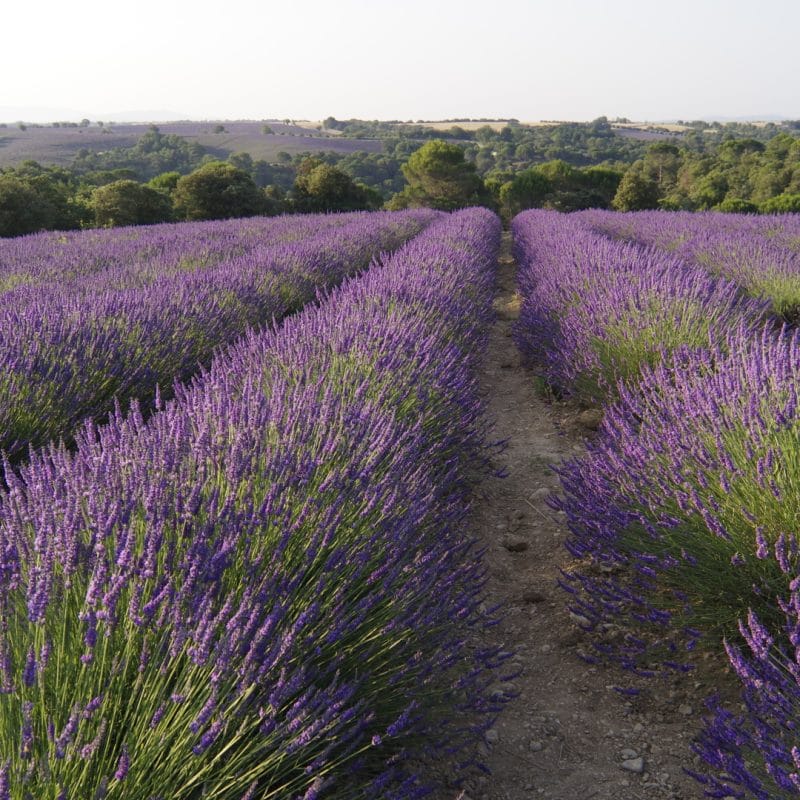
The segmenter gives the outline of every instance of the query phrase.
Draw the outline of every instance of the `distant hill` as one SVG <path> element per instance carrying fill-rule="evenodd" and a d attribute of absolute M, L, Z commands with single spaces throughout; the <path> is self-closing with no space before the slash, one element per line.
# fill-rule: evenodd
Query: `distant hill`
<path fill-rule="evenodd" d="M 254 160 L 262 159 L 273 163 L 280 151 L 288 153 L 331 151 L 340 153 L 363 152 L 382 152 L 382 141 L 375 139 L 342 139 L 338 133 L 328 133 L 311 127 L 312 123 L 291 124 L 275 121 L 242 121 L 228 122 L 166 121 L 157 125 L 163 134 L 176 134 L 206 147 L 216 156 L 223 159 L 236 152 L 248 152 Z M 150 126 L 145 123 L 128 124 L 120 123 L 97 125 L 94 121 L 89 127 L 68 127 L 34 123 L 23 126 L 8 124 L 0 129 L 0 167 L 16 165 L 29 158 L 45 165 L 69 165 L 81 149 L 100 152 L 119 147 L 131 147 Z M 266 124 L 274 132 L 266 135 L 263 130 Z M 214 132 L 221 125 L 223 132 Z"/>
<path fill-rule="evenodd" d="M 131 111 L 99 113 L 69 108 L 11 106 L 0 106 L 0 122 L 13 123 L 17 122 L 47 124 L 56 121 L 65 121 L 78 122 L 83 119 L 108 121 L 109 122 L 141 122 L 186 120 L 189 115 L 172 111 L 160 110 L 135 110 Z"/>
<path fill-rule="evenodd" d="M 719 122 L 723 123 L 728 122 L 753 123 L 764 122 L 779 122 L 784 120 L 793 119 L 796 115 L 777 114 L 772 113 L 768 114 L 760 114 L 740 116 L 711 115 L 699 118 L 713 122 Z"/>
<path fill-rule="evenodd" d="M 112 122 L 127 122 L 132 123 L 153 122 L 157 123 L 161 122 L 187 120 L 189 115 L 172 111 L 158 110 L 136 110 L 134 111 L 128 111 L 102 114 L 98 116 L 97 119 Z"/>

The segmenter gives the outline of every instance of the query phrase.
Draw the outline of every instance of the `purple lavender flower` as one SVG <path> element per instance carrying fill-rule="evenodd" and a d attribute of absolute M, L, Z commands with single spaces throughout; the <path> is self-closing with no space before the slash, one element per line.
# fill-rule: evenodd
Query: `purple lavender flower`
<path fill-rule="evenodd" d="M 114 779 L 120 781 L 124 780 L 127 776 L 130 766 L 130 761 L 127 746 L 123 745 L 121 753 L 118 760 L 116 770 L 114 774 Z"/>
<path fill-rule="evenodd" d="M 11 762 L 9 758 L 0 768 L 0 800 L 11 800 L 10 789 L 10 774 Z"/>
<path fill-rule="evenodd" d="M 35 683 L 36 679 L 37 664 L 34 650 L 33 647 L 29 648 L 23 673 L 23 682 L 25 686 L 30 687 Z"/>

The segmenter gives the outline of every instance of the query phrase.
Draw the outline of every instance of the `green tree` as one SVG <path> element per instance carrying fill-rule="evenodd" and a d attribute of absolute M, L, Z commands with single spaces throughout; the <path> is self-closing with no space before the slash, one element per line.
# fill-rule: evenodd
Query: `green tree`
<path fill-rule="evenodd" d="M 499 166 L 496 157 L 496 151 L 490 146 L 480 147 L 475 156 L 475 167 L 482 175 L 498 166 Z"/>
<path fill-rule="evenodd" d="M 49 220 L 48 210 L 35 190 L 29 183 L 13 175 L 0 175 L 0 236 L 7 237 L 20 235 L 35 232 L 46 228 Z"/>
<path fill-rule="evenodd" d="M 516 146 L 514 152 L 514 156 L 518 161 L 525 162 L 533 161 L 537 155 L 537 150 L 536 145 L 531 142 L 524 142 Z"/>
<path fill-rule="evenodd" d="M 440 140 L 431 140 L 412 154 L 402 169 L 408 185 L 390 201 L 389 207 L 396 208 L 425 206 L 449 211 L 466 206 L 483 204 L 489 199 L 483 182 L 476 173 L 475 165 L 467 162 L 464 157 L 464 152 L 458 145 Z"/>
<path fill-rule="evenodd" d="M 169 221 L 172 216 L 172 205 L 168 197 L 151 187 L 131 180 L 120 180 L 97 188 L 92 192 L 90 204 L 93 210 L 96 224 L 103 227 L 148 224 Z"/>
<path fill-rule="evenodd" d="M 692 187 L 689 196 L 693 208 L 699 210 L 709 210 L 723 201 L 730 188 L 727 176 L 721 166 L 715 166 L 709 172 L 698 179 Z"/>
<path fill-rule="evenodd" d="M 739 198 L 726 197 L 723 201 L 714 207 L 712 210 L 729 213 L 757 213 L 758 207 L 755 203 Z"/>
<path fill-rule="evenodd" d="M 681 154 L 678 147 L 668 142 L 658 142 L 649 146 L 644 158 L 643 168 L 648 177 L 657 184 L 659 191 L 662 195 L 669 192 L 674 186 L 677 180 L 678 171 L 681 165 Z"/>
<path fill-rule="evenodd" d="M 658 208 L 659 192 L 656 181 L 646 175 L 641 166 L 637 167 L 641 162 L 636 163 L 625 172 L 612 202 L 613 207 L 620 211 L 630 211 L 652 209 Z"/>
<path fill-rule="evenodd" d="M 223 162 L 211 162 L 178 180 L 174 195 L 175 210 L 179 217 L 188 220 L 220 219 L 258 215 L 267 210 L 265 198 L 249 174 L 234 166 Z"/>
<path fill-rule="evenodd" d="M 553 191 L 553 184 L 539 169 L 534 167 L 516 175 L 513 180 L 505 184 L 500 188 L 499 199 L 504 216 L 509 219 L 525 209 L 542 207 L 546 199 Z"/>
<path fill-rule="evenodd" d="M 112 169 L 102 169 L 89 171 L 81 175 L 81 182 L 87 186 L 100 186 L 120 180 L 136 180 L 137 175 L 134 170 L 125 168 L 116 168 Z"/>
<path fill-rule="evenodd" d="M 87 212 L 81 201 L 77 198 L 78 186 L 73 176 L 61 167 L 44 167 L 33 161 L 25 161 L 18 167 L 0 174 L 0 236 L 13 236 L 43 230 L 59 229 L 64 230 L 77 228 L 87 217 Z"/>
<path fill-rule="evenodd" d="M 357 183 L 343 171 L 327 163 L 315 163 L 316 159 L 307 159 L 314 165 L 307 169 L 301 164 L 292 192 L 294 205 L 297 210 L 307 212 L 346 211 L 374 209 L 382 205 L 382 199 L 377 192 Z"/>
<path fill-rule="evenodd" d="M 246 172 L 252 176 L 254 167 L 254 162 L 252 156 L 246 152 L 237 152 L 232 154 L 228 158 L 228 163 L 232 164 L 242 170 Z"/>
<path fill-rule="evenodd" d="M 760 213 L 777 213 L 800 212 L 800 194 L 787 194 L 785 193 L 762 202 L 759 206 Z"/>
<path fill-rule="evenodd" d="M 485 125 L 475 130 L 474 134 L 474 138 L 479 144 L 488 145 L 494 142 L 498 138 L 497 133 L 490 125 Z"/>
<path fill-rule="evenodd" d="M 168 196 L 172 195 L 176 189 L 177 183 L 181 176 L 179 172 L 175 171 L 169 171 L 160 174 L 152 178 L 146 185 Z"/>

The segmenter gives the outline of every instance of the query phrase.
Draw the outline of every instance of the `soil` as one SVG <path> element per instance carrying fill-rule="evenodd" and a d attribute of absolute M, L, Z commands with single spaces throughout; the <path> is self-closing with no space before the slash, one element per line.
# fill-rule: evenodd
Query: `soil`
<path fill-rule="evenodd" d="M 566 609 L 566 595 L 557 585 L 560 569 L 569 565 L 569 555 L 562 545 L 567 533 L 561 517 L 547 506 L 546 497 L 558 491 L 558 479 L 550 468 L 568 457 L 582 454 L 599 421 L 599 412 L 574 409 L 537 394 L 535 376 L 523 366 L 511 337 L 511 327 L 518 313 L 520 299 L 515 293 L 515 265 L 510 254 L 510 235 L 505 233 L 499 262 L 499 286 L 495 304 L 497 315 L 483 369 L 482 380 L 495 439 L 508 441 L 494 463 L 506 476 L 486 479 L 475 496 L 474 534 L 485 544 L 488 571 L 487 605 L 502 603 L 501 623 L 485 634 L 513 656 L 521 675 L 497 687 L 511 698 L 479 749 L 492 775 L 472 777 L 459 789 L 448 790 L 440 800 L 521 800 L 529 798 L 552 798 L 556 800 L 701 799 L 702 787 L 683 772 L 695 765 L 689 746 L 700 725 L 702 698 L 710 692 L 698 674 L 649 681 L 630 679 L 615 666 L 589 666 L 578 657 L 586 637 Z M 623 685 L 644 689 L 636 698 L 622 695 L 614 688 Z"/>

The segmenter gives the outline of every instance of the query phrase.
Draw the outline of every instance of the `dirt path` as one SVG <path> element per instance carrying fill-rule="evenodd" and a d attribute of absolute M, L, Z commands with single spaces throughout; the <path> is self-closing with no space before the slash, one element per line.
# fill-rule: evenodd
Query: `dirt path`
<path fill-rule="evenodd" d="M 452 800 L 520 800 L 540 797 L 561 800 L 625 800 L 703 797 L 699 785 L 683 774 L 682 767 L 692 764 L 688 744 L 698 725 L 701 708 L 696 693 L 705 689 L 686 678 L 670 683 L 655 680 L 644 695 L 631 699 L 613 690 L 624 678 L 616 669 L 588 666 L 576 656 L 584 637 L 565 610 L 565 595 L 556 585 L 559 567 L 568 561 L 562 543 L 566 534 L 561 518 L 547 507 L 544 499 L 559 486 L 548 466 L 584 449 L 582 434 L 592 435 L 564 411 L 543 401 L 535 392 L 531 374 L 522 367 L 509 333 L 519 305 L 514 293 L 516 268 L 511 257 L 509 234 L 505 234 L 500 262 L 499 293 L 495 303 L 499 318 L 494 326 L 482 378 L 496 438 L 508 440 L 508 446 L 495 463 L 506 471 L 508 477 L 488 479 L 475 502 L 476 535 L 486 543 L 489 572 L 488 603 L 504 603 L 503 621 L 490 634 L 508 650 L 515 652 L 521 675 L 510 684 L 500 684 L 497 690 L 517 694 L 488 735 L 483 758 L 494 774 L 469 781 L 464 791 L 449 795 Z"/>

